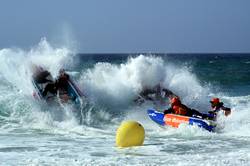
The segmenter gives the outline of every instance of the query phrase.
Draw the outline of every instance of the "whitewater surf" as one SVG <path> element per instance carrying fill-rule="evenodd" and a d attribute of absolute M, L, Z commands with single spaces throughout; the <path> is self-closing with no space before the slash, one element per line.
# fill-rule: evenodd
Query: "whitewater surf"
<path fill-rule="evenodd" d="M 130 55 L 109 55 L 107 60 L 102 57 L 108 55 L 78 55 L 67 48 L 53 47 L 43 38 L 40 43 L 29 50 L 6 48 L 0 50 L 0 131 L 0 161 L 10 165 L 147 165 L 157 165 L 250 165 L 250 134 L 249 129 L 250 125 L 249 110 L 250 105 L 249 84 L 249 66 L 250 56 L 242 55 L 233 56 L 215 55 L 207 55 L 202 58 L 196 55 L 142 55 L 138 54 Z M 150 120 L 145 110 L 153 106 L 153 102 L 146 102 L 141 105 L 137 105 L 133 101 L 144 87 L 153 87 L 159 83 L 177 94 L 185 104 L 203 112 L 209 111 L 209 100 L 213 97 L 219 97 L 225 104 L 232 109 L 232 114 L 227 118 L 218 119 L 218 132 L 211 132 L 205 131 L 198 127 L 185 125 L 178 128 L 161 129 L 157 124 Z M 85 93 L 90 103 L 83 108 L 84 124 L 79 124 L 67 105 L 62 109 L 53 112 L 57 112 L 56 116 L 51 113 L 56 108 L 48 107 L 43 107 L 35 101 L 32 95 L 33 88 L 31 78 L 32 74 L 29 67 L 32 62 L 47 68 L 55 78 L 60 68 L 65 68 L 69 71 L 81 90 Z M 119 149 L 115 147 L 115 131 L 123 120 L 134 120 L 139 122 L 144 126 L 146 134 L 144 146 L 126 149 Z M 231 74 L 225 74 L 225 71 L 231 71 Z M 226 64 L 222 66 L 214 64 Z"/>

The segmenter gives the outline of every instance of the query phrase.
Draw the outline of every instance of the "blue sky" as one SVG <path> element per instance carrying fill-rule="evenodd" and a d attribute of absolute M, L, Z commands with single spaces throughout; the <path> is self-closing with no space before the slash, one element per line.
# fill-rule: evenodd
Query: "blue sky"
<path fill-rule="evenodd" d="M 0 7 L 0 48 L 15 47 L 28 48 L 38 43 L 42 37 L 46 37 L 52 44 L 59 45 L 63 43 L 70 43 L 67 41 L 73 41 L 79 52 L 86 53 L 121 53 L 156 52 L 171 53 L 176 52 L 181 53 L 186 52 L 190 53 L 195 52 L 250 52 L 250 0 L 75 0 L 71 1 L 55 0 L 45 0 L 41 1 L 27 0 L 2 0 Z"/>

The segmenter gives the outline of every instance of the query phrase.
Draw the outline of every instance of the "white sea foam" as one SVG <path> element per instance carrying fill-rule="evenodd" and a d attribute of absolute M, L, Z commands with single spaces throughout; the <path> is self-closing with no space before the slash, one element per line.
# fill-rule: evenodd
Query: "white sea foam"
<path fill-rule="evenodd" d="M 0 86 L 1 92 L 0 97 L 1 111 L 4 116 L 2 117 L 8 122 L 18 122 L 22 125 L 32 126 L 31 123 L 35 121 L 37 125 L 42 125 L 42 122 L 47 123 L 45 116 L 37 116 L 40 118 L 35 118 L 34 114 L 35 115 L 40 111 L 45 111 L 35 101 L 32 97 L 32 93 L 34 89 L 31 81 L 32 69 L 32 65 L 36 65 L 41 66 L 45 68 L 51 72 L 53 76 L 56 76 L 60 68 L 71 65 L 73 53 L 67 47 L 55 48 L 50 45 L 43 37 L 40 42 L 29 50 L 26 50 L 15 48 L 0 49 L 0 73 L 1 79 Z M 63 120 L 68 121 L 68 118 Z M 67 117 L 65 113 L 65 118 Z M 9 127 L 11 127 L 8 123 Z"/>
<path fill-rule="evenodd" d="M 192 74 L 186 66 L 177 66 L 168 62 L 164 62 L 162 58 L 158 57 L 150 56 L 145 56 L 141 55 L 134 58 L 129 58 L 126 63 L 117 65 L 108 63 L 97 63 L 94 68 L 90 69 L 83 73 L 81 80 L 84 91 L 95 100 L 101 103 L 105 103 L 117 107 L 127 106 L 130 105 L 132 100 L 135 99 L 139 92 L 144 88 L 151 88 L 159 84 L 163 87 L 168 88 L 181 97 L 182 101 L 187 104 L 196 107 L 203 106 L 203 108 L 208 106 L 207 102 L 208 88 L 202 87 L 194 74 Z"/>
<path fill-rule="evenodd" d="M 34 47 L 28 51 L 20 49 L 4 49 L 0 50 L 0 75 L 6 80 L 13 86 L 27 94 L 30 94 L 33 88 L 30 80 L 31 76 L 31 72 L 32 72 L 30 67 L 33 65 L 39 65 L 47 69 L 51 72 L 53 76 L 57 75 L 59 69 L 64 66 L 70 64 L 73 53 L 65 47 L 59 48 L 54 48 L 47 42 L 45 38 L 42 38 L 38 45 Z"/>
<path fill-rule="evenodd" d="M 1 92 L 0 97 L 1 112 L 0 117 L 0 161 L 6 165 L 134 165 L 249 165 L 250 161 L 249 150 L 249 131 L 250 123 L 249 118 L 250 96 L 241 96 L 233 97 L 226 95 L 222 92 L 214 95 L 207 86 L 201 85 L 198 79 L 187 66 L 179 66 L 159 57 L 141 55 L 137 57 L 129 58 L 127 62 L 121 64 L 103 63 L 97 63 L 93 68 L 81 70 L 81 88 L 94 103 L 97 109 L 86 113 L 86 125 L 79 125 L 73 115 L 66 108 L 58 110 L 52 108 L 53 114 L 50 108 L 42 107 L 31 98 L 32 86 L 29 79 L 30 75 L 29 66 L 33 62 L 47 68 L 55 76 L 59 68 L 70 62 L 72 52 L 66 48 L 54 48 L 43 38 L 40 43 L 29 51 L 18 49 L 0 49 L 0 88 Z M 174 92 L 181 97 L 184 104 L 204 112 L 209 109 L 208 99 L 218 95 L 226 105 L 232 108 L 232 115 L 227 118 L 220 118 L 219 123 L 224 126 L 216 133 L 207 132 L 197 127 L 182 125 L 178 129 L 170 128 L 163 129 L 150 120 L 146 113 L 146 109 L 152 107 L 152 103 L 149 102 L 137 107 L 132 101 L 144 87 L 153 87 L 159 83 Z M 137 120 L 144 126 L 146 133 L 144 146 L 125 149 L 115 148 L 115 132 L 121 120 Z M 102 109 L 102 105 L 109 107 Z M 98 122 L 97 126 L 90 126 Z"/>

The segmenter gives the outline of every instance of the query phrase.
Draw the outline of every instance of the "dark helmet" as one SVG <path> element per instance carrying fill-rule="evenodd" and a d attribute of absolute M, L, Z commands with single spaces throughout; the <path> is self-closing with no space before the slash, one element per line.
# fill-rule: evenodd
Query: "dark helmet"
<path fill-rule="evenodd" d="M 65 73 L 65 69 L 61 68 L 59 71 L 59 74 L 64 74 Z"/>

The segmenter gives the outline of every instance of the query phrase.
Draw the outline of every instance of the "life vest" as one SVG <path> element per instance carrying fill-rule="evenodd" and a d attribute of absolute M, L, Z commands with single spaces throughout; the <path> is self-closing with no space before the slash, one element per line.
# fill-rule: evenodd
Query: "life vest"
<path fill-rule="evenodd" d="M 187 115 L 187 110 L 181 106 L 173 106 L 174 113 L 180 115 Z"/>

